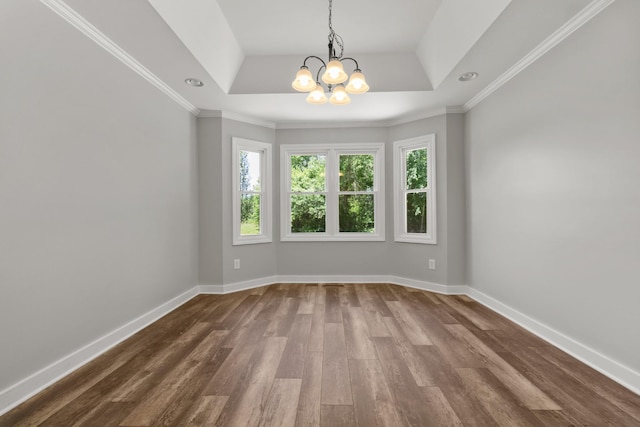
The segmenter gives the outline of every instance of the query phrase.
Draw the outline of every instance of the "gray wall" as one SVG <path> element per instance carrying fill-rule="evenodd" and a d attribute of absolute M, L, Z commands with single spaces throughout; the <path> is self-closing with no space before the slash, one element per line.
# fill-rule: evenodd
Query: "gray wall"
<path fill-rule="evenodd" d="M 223 283 L 223 248 L 222 244 L 223 228 L 222 215 L 223 211 L 222 196 L 222 118 L 206 118 L 202 117 L 197 119 L 197 139 L 198 143 L 197 154 L 198 161 L 199 217 L 199 284 L 218 285 Z"/>
<path fill-rule="evenodd" d="M 193 287 L 196 281 L 197 247 L 197 188 L 195 161 L 195 120 L 190 114 L 61 19 L 48 10 L 36 1 L 7 6 L 0 27 L 2 74 L 0 81 L 0 349 L 0 390 Z M 49 32 L 38 31 L 44 21 Z"/>
<path fill-rule="evenodd" d="M 251 245 L 243 245 L 233 246 L 232 223 L 232 137 L 236 137 L 269 143 L 275 143 L 275 130 L 233 120 L 222 119 L 222 183 L 223 195 L 222 199 L 223 209 L 222 213 L 223 225 L 222 245 L 223 251 L 223 284 L 234 283 L 257 278 L 268 277 L 276 274 L 276 252 L 274 243 L 266 243 Z M 233 267 L 233 259 L 240 259 L 242 267 L 236 271 Z M 274 144 L 273 151 L 273 162 L 277 162 L 277 152 Z M 278 219 L 274 208 L 274 228 Z M 274 231 L 273 238 L 275 243 L 277 236 Z M 277 182 L 275 173 L 272 178 Z"/>
<path fill-rule="evenodd" d="M 220 285 L 240 282 L 253 279 L 269 277 L 276 274 L 276 251 L 273 243 L 233 246 L 232 226 L 232 137 L 236 137 L 270 143 L 274 144 L 275 130 L 255 125 L 222 118 L 206 118 L 202 117 L 198 119 L 198 150 L 200 217 L 200 248 L 199 283 L 203 285 Z M 242 268 L 235 270 L 233 264 L 234 259 L 240 259 Z M 273 161 L 277 161 L 275 143 L 273 149 Z"/>
<path fill-rule="evenodd" d="M 450 196 L 457 201 L 462 201 L 462 206 L 457 205 L 453 221 L 456 227 L 464 227 L 464 190 L 463 123 L 460 115 L 443 115 L 392 127 L 300 129 L 283 129 L 276 132 L 278 147 L 282 144 L 305 144 L 325 142 L 382 142 L 386 143 L 385 158 L 385 192 L 386 205 L 385 216 L 386 242 L 278 242 L 278 275 L 394 275 L 406 278 L 442 284 L 461 284 L 464 279 L 464 242 L 459 240 L 458 236 L 450 236 L 448 232 L 448 200 Z M 428 245 L 394 242 L 393 153 L 393 141 L 432 133 L 436 134 L 438 204 L 437 209 L 438 245 Z M 459 257 L 449 265 L 448 239 L 455 237 L 453 254 Z M 429 258 L 436 259 L 437 270 L 429 270 L 426 263 Z M 452 275 L 453 283 L 448 279 L 449 268 L 459 269 Z M 449 127 L 454 139 L 449 141 L 447 134 Z M 452 187 L 447 186 L 450 180 L 456 182 Z M 276 177 L 280 174 L 278 166 Z M 278 196 L 277 209 L 280 202 Z"/>
<path fill-rule="evenodd" d="M 640 342 L 637 338 L 640 321 L 638 268 L 640 256 L 640 162 L 640 78 L 639 26 L 640 4 L 637 0 L 618 0 L 587 24 L 466 115 L 466 152 L 467 166 L 469 262 L 468 276 L 473 287 L 636 370 L 640 370 Z"/>

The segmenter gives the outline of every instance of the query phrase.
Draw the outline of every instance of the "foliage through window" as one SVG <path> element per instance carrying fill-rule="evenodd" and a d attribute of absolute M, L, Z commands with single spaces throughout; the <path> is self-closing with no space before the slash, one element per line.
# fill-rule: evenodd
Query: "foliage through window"
<path fill-rule="evenodd" d="M 271 205 L 270 195 L 271 167 L 271 144 L 237 138 L 233 138 L 232 142 L 233 148 L 233 175 L 234 183 L 233 206 L 233 245 L 256 243 L 271 242 L 271 221 L 270 217 Z"/>
<path fill-rule="evenodd" d="M 282 193 L 282 240 L 384 240 L 383 159 L 383 144 L 352 144 L 328 145 L 289 145 L 281 147 Z"/>
<path fill-rule="evenodd" d="M 394 142 L 394 189 L 396 194 L 395 213 L 395 240 L 416 243 L 436 243 L 435 199 L 435 135 L 429 135 L 421 137 Z"/>

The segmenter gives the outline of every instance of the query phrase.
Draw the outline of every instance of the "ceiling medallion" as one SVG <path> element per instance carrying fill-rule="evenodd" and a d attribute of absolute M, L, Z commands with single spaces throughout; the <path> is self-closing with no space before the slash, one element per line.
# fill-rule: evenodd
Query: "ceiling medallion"
<path fill-rule="evenodd" d="M 329 0 L 329 29 L 328 42 L 329 53 L 327 62 L 320 58 L 313 55 L 306 57 L 292 84 L 293 88 L 300 92 L 308 92 L 307 102 L 311 104 L 323 104 L 327 102 L 337 105 L 345 105 L 351 102 L 349 94 L 359 94 L 366 93 L 369 89 L 363 74 L 354 58 L 343 57 L 344 44 L 342 38 L 332 29 L 332 0 Z M 315 80 L 306 63 L 311 58 L 317 59 L 322 63 L 317 72 Z M 342 62 L 349 60 L 355 62 L 355 68 L 350 77 L 345 73 Z M 320 72 L 325 69 L 322 79 L 331 95 L 328 100 L 320 79 Z M 349 79 L 347 86 L 343 83 Z"/>

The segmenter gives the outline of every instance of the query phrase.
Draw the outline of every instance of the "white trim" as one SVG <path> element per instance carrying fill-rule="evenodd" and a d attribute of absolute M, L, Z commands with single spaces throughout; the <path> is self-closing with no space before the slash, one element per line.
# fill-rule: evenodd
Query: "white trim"
<path fill-rule="evenodd" d="M 472 287 L 468 287 L 467 295 L 483 305 L 507 318 L 526 329 L 535 335 L 550 343 L 640 396 L 640 373 L 581 343 L 543 323 L 515 309 Z"/>
<path fill-rule="evenodd" d="M 201 111 L 188 101 L 128 53 L 69 6 L 61 0 L 39 0 L 45 5 L 69 23 L 135 72 L 176 102 L 192 114 L 197 116 Z"/>
<path fill-rule="evenodd" d="M 260 119 L 242 114 L 229 111 L 221 111 L 221 117 L 225 119 L 233 120 L 268 128 L 272 129 L 276 129 L 276 124 L 272 122 Z"/>
<path fill-rule="evenodd" d="M 432 292 L 449 295 L 457 295 L 468 294 L 468 287 L 465 285 L 445 285 L 419 280 L 390 275 L 276 275 L 223 285 L 202 284 L 197 287 L 200 294 L 226 294 L 246 290 L 278 283 L 357 283 L 366 284 L 370 283 L 377 284 L 386 283 L 399 285 Z"/>
<path fill-rule="evenodd" d="M 194 287 L 131 321 L 43 368 L 0 392 L 0 416 L 44 389 L 97 357 L 134 334 L 177 308 L 197 295 L 199 291 Z"/>
<path fill-rule="evenodd" d="M 481 91 L 464 104 L 463 108 L 465 113 L 470 110 L 517 75 L 565 39 L 570 35 L 597 15 L 616 0 L 594 0 L 526 55 Z"/>
<path fill-rule="evenodd" d="M 322 144 L 285 144 L 280 146 L 280 241 L 285 242 L 342 241 L 385 241 L 385 144 L 380 142 L 376 143 L 342 143 L 330 142 Z M 339 214 L 338 203 L 339 195 L 350 192 L 340 192 L 338 186 L 339 162 L 338 157 L 344 154 L 371 154 L 374 158 L 374 190 L 366 193 L 374 196 L 374 215 L 375 231 L 371 233 L 348 233 L 339 231 Z M 325 156 L 325 189 L 311 194 L 322 194 L 326 195 L 325 226 L 325 232 L 311 233 L 291 233 L 290 185 L 291 167 L 289 159 L 291 155 L 308 155 L 316 154 Z"/>
<path fill-rule="evenodd" d="M 199 294 L 225 294 L 237 292 L 252 289 L 277 283 L 281 283 L 278 280 L 278 276 L 266 276 L 268 277 L 253 279 L 245 281 L 222 285 L 218 285 L 202 284 L 198 286 Z"/>
<path fill-rule="evenodd" d="M 395 141 L 393 143 L 394 219 L 394 241 L 398 242 L 424 244 L 437 244 L 437 211 L 436 207 L 437 199 L 436 168 L 436 137 L 434 133 L 413 138 Z M 427 187 L 424 191 L 427 199 L 427 234 L 407 233 L 407 226 L 406 191 L 406 171 L 405 152 L 419 149 L 427 149 Z"/>
<path fill-rule="evenodd" d="M 276 129 L 318 129 L 333 128 L 382 127 L 391 127 L 439 116 L 447 114 L 460 114 L 466 112 L 463 106 L 452 106 L 450 107 L 436 108 L 418 112 L 405 114 L 399 117 L 384 120 L 362 121 L 337 121 L 293 122 L 280 122 L 276 123 Z"/>
<path fill-rule="evenodd" d="M 245 139 L 232 136 L 232 245 L 240 245 L 270 243 L 272 242 L 273 215 L 272 200 L 272 169 L 273 165 L 272 156 L 272 144 L 264 142 Z M 260 191 L 255 193 L 260 195 L 260 235 L 241 235 L 240 180 L 240 151 L 248 151 L 260 154 Z"/>

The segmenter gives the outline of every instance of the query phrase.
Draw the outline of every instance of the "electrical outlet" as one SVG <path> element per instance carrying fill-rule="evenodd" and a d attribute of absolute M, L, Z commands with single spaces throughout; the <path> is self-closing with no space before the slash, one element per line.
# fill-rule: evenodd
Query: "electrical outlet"
<path fill-rule="evenodd" d="M 428 268 L 432 270 L 435 270 L 436 268 L 436 260 L 434 259 L 429 259 L 428 262 Z"/>
<path fill-rule="evenodd" d="M 234 269 L 240 269 L 240 259 L 234 259 Z"/>

